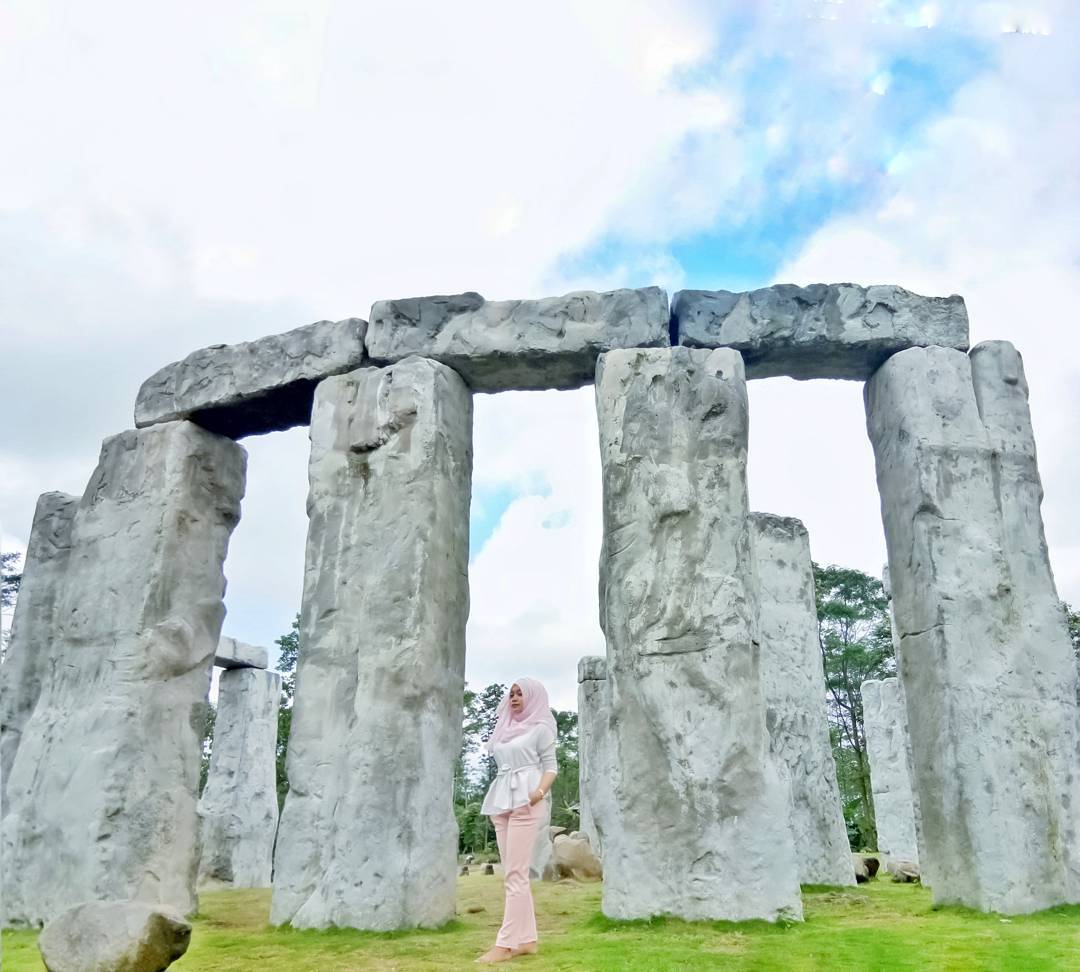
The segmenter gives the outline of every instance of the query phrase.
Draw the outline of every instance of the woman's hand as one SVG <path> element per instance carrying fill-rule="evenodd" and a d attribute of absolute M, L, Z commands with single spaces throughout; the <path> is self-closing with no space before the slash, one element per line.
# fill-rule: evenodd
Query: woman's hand
<path fill-rule="evenodd" d="M 532 806 L 543 800 L 546 794 L 542 789 L 538 788 L 532 792 L 529 797 L 530 805 Z"/>

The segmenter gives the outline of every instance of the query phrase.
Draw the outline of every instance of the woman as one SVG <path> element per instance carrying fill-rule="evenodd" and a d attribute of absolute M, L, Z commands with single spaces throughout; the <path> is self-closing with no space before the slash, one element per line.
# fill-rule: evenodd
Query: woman
<path fill-rule="evenodd" d="M 476 961 L 487 964 L 505 961 L 522 954 L 537 952 L 537 933 L 529 876 L 530 861 L 539 828 L 546 825 L 550 816 L 550 790 L 556 775 L 556 726 L 544 687 L 534 679 L 524 678 L 516 681 L 499 705 L 496 726 L 487 744 L 488 752 L 494 757 L 498 770 L 482 805 L 482 812 L 492 818 L 504 871 L 505 901 L 504 918 L 494 946 Z"/>

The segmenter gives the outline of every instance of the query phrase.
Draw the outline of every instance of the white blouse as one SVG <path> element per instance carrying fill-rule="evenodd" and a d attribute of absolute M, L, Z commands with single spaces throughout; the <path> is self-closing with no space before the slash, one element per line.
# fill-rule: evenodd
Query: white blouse
<path fill-rule="evenodd" d="M 544 773 L 557 771 L 555 737 L 550 728 L 543 725 L 537 725 L 522 735 L 506 742 L 495 744 L 493 755 L 498 771 L 488 790 L 481 809 L 482 813 L 489 816 L 507 812 L 529 803 L 530 794 L 537 789 Z M 551 800 L 549 794 L 544 798 Z"/>

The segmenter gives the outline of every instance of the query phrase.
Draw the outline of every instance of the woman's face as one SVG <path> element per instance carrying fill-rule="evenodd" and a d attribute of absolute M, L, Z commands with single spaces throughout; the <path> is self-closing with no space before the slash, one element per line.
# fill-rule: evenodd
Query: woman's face
<path fill-rule="evenodd" d="M 510 708 L 513 713 L 517 714 L 521 712 L 523 707 L 524 702 L 522 690 L 518 684 L 514 683 L 510 689 Z"/>

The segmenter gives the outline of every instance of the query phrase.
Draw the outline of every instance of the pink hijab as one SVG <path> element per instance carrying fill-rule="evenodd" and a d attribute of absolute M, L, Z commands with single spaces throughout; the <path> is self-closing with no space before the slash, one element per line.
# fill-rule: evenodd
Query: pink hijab
<path fill-rule="evenodd" d="M 523 703 L 520 714 L 513 713 L 510 706 L 510 689 L 508 689 L 499 705 L 496 726 L 487 743 L 488 753 L 493 752 L 495 744 L 507 742 L 522 735 L 540 724 L 549 728 L 554 738 L 557 738 L 557 728 L 554 717 L 551 711 L 546 690 L 540 682 L 531 678 L 520 678 L 513 682 L 521 688 Z"/>

